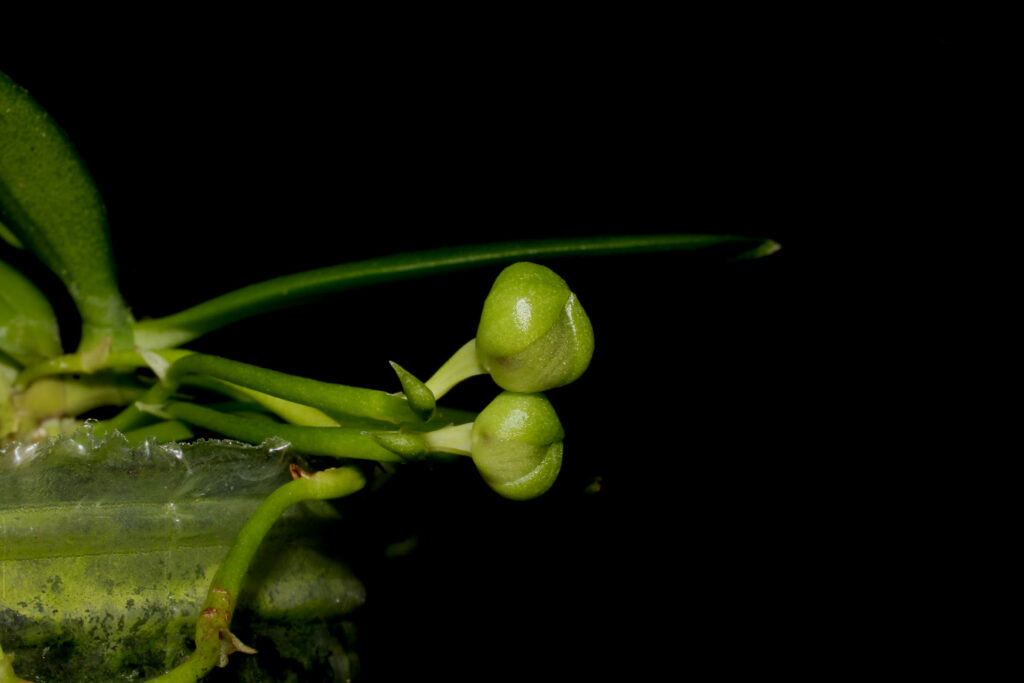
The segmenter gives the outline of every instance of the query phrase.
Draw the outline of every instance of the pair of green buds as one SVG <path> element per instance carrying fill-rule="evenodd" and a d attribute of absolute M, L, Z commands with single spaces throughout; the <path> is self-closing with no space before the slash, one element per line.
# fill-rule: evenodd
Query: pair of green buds
<path fill-rule="evenodd" d="M 504 391 L 481 412 L 473 423 L 423 433 L 409 432 L 376 433 L 376 442 L 402 457 L 416 457 L 429 452 L 450 452 L 470 455 L 485 481 L 502 496 L 522 500 L 539 496 L 549 489 L 559 473 L 562 459 L 564 431 L 552 405 L 541 392 L 565 385 L 580 377 L 590 363 L 594 347 L 593 329 L 588 317 L 566 282 L 549 268 L 531 262 L 519 262 L 501 271 L 485 301 L 476 338 L 467 343 L 425 383 L 393 363 L 411 408 L 426 420 L 433 413 L 436 400 L 465 378 L 488 373 Z"/>

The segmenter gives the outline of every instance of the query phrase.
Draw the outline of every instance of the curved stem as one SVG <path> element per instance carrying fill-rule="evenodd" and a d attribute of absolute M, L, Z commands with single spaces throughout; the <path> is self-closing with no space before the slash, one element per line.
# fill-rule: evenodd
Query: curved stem
<path fill-rule="evenodd" d="M 474 338 L 464 345 L 425 382 L 426 386 L 433 394 L 437 401 L 453 387 L 465 379 L 474 376 L 488 373 L 479 363 L 476 352 L 476 339 Z"/>
<path fill-rule="evenodd" d="M 181 349 L 162 349 L 157 351 L 140 352 L 136 351 L 110 352 L 98 365 L 87 367 L 88 363 L 82 353 L 68 354 L 43 361 L 21 371 L 14 383 L 18 387 L 25 388 L 41 378 L 60 374 L 87 373 L 113 368 L 139 368 L 153 365 L 151 361 L 142 356 L 146 353 L 155 353 L 170 364 L 194 352 Z M 309 426 L 337 426 L 337 421 L 317 409 L 209 377 L 188 378 L 185 382 L 238 398 L 245 398 L 255 401 L 291 423 Z"/>
<path fill-rule="evenodd" d="M 12 402 L 16 409 L 35 418 L 43 418 L 56 416 L 77 415 L 102 406 L 123 406 L 138 399 L 143 395 L 144 389 L 129 378 L 86 377 L 81 379 L 59 378 L 44 378 L 34 383 L 25 391 L 15 395 Z"/>
<path fill-rule="evenodd" d="M 341 426 L 339 422 L 322 411 L 312 407 L 277 397 L 213 377 L 195 375 L 183 378 L 182 384 L 208 389 L 238 400 L 253 403 L 275 414 L 288 423 L 304 426 L 329 427 Z"/>
<path fill-rule="evenodd" d="M 242 288 L 166 317 L 134 323 L 135 344 L 144 348 L 166 348 L 180 345 L 235 321 L 295 304 L 320 294 L 375 284 L 516 261 L 528 258 L 550 258 L 577 255 L 623 254 L 662 251 L 699 251 L 713 248 L 723 251 L 728 258 L 752 258 L 772 253 L 779 246 L 771 240 L 724 235 L 671 235 L 660 235 L 575 238 L 512 242 L 439 249 L 400 254 L 334 266 L 276 278 Z"/>
<path fill-rule="evenodd" d="M 473 423 L 454 425 L 423 434 L 423 438 L 430 452 L 441 453 L 450 453 L 469 456 L 472 454 L 472 437 Z"/>
<path fill-rule="evenodd" d="M 156 423 L 136 430 L 132 430 L 123 434 L 128 441 L 129 446 L 136 446 L 151 438 L 155 438 L 157 443 L 166 443 L 189 439 L 195 435 L 184 423 L 174 420 L 169 420 Z"/>
<path fill-rule="evenodd" d="M 256 652 L 240 642 L 229 630 L 232 615 L 236 610 L 238 596 L 245 576 L 259 546 L 270 529 L 283 512 L 294 504 L 308 500 L 319 500 L 348 496 L 365 486 L 364 476 L 354 467 L 328 469 L 311 475 L 293 467 L 294 480 L 280 487 L 264 500 L 243 527 L 229 552 L 213 578 L 196 627 L 196 649 L 180 666 L 153 680 L 165 683 L 181 683 L 197 681 L 215 666 L 226 666 L 228 655 L 235 651 Z"/>
<path fill-rule="evenodd" d="M 382 462 L 401 462 L 403 458 L 380 446 L 363 429 L 343 427 L 309 427 L 292 425 L 222 413 L 206 407 L 184 402 L 172 401 L 161 407 L 159 413 L 162 417 L 175 419 L 223 434 L 228 437 L 255 443 L 274 437 L 290 442 L 296 450 L 305 454 L 360 459 Z"/>
<path fill-rule="evenodd" d="M 208 376 L 194 375 L 183 378 L 182 385 L 198 387 L 218 392 L 237 401 L 259 407 L 275 414 L 286 422 L 295 425 L 311 427 L 357 427 L 364 430 L 385 430 L 394 428 L 394 423 L 371 419 L 351 416 L 339 416 L 335 419 L 318 409 L 279 398 Z M 424 431 L 453 424 L 462 424 L 473 421 L 476 417 L 476 412 L 437 406 L 433 416 L 427 422 L 418 422 L 410 426 Z"/>
<path fill-rule="evenodd" d="M 90 357 L 88 353 L 78 353 L 68 354 L 49 359 L 26 368 L 17 376 L 16 387 L 24 388 L 39 378 L 60 374 L 81 373 L 88 374 L 102 370 L 119 367 L 130 368 L 145 367 L 150 365 L 137 350 L 127 350 L 125 351 L 112 351 L 97 361 Z M 191 351 L 176 349 L 163 349 L 154 352 L 167 361 L 173 362 L 192 353 Z"/>
<path fill-rule="evenodd" d="M 290 401 L 320 409 L 330 416 L 339 414 L 363 417 L 394 423 L 419 421 L 404 398 L 376 390 L 329 383 L 295 376 L 215 356 L 194 353 L 178 359 L 170 368 L 161 382 L 149 390 L 139 403 L 155 406 L 162 404 L 176 391 L 185 376 L 196 374 L 211 377 Z M 142 415 L 137 407 L 133 406 L 105 423 L 101 423 L 103 429 L 116 429 L 123 431 L 136 427 Z"/>

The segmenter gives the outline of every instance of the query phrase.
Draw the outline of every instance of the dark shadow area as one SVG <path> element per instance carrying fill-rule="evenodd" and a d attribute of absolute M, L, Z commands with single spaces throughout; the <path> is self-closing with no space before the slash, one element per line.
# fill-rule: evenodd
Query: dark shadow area
<path fill-rule="evenodd" d="M 867 476 L 856 459 L 854 427 L 836 427 L 850 397 L 840 387 L 861 306 L 831 269 L 866 216 L 864 199 L 880 191 L 861 176 L 857 147 L 867 43 L 777 20 L 766 27 L 668 25 L 662 17 L 575 23 L 564 18 L 552 31 L 496 29 L 457 41 L 393 37 L 370 52 L 326 48 L 294 58 L 264 52 L 236 62 L 204 55 L 124 61 L 81 60 L 54 70 L 15 62 L 0 66 L 38 98 L 66 129 L 94 173 L 108 206 L 123 291 L 138 317 L 164 315 L 244 284 L 309 268 L 434 246 L 543 237 L 682 232 L 756 235 L 776 239 L 784 248 L 768 259 L 735 263 L 669 254 L 546 261 L 573 286 L 594 324 L 598 344 L 591 369 L 578 383 L 549 393 L 566 430 L 564 471 L 548 496 L 522 504 L 500 499 L 484 486 L 470 462 L 410 464 L 374 493 L 342 506 L 352 532 L 352 565 L 367 586 L 367 602 L 355 619 L 360 681 L 402 681 L 433 675 L 447 681 L 653 680 L 655 672 L 715 669 L 725 675 L 779 670 L 794 674 L 837 649 L 851 605 L 848 571 L 862 532 L 849 505 Z M 479 310 L 496 268 L 337 294 L 322 302 L 247 321 L 197 340 L 196 349 L 321 379 L 399 391 L 388 360 L 426 377 L 475 332 Z M 486 377 L 452 391 L 451 405 L 480 410 L 497 390 Z M 924 31 L 920 41 L 930 58 L 948 61 L 948 33 Z"/>

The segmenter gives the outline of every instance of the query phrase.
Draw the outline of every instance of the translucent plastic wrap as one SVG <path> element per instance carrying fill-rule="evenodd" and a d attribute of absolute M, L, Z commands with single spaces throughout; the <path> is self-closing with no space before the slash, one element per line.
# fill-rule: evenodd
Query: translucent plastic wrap
<path fill-rule="evenodd" d="M 287 443 L 271 441 L 257 447 L 230 441 L 209 441 L 161 446 L 149 443 L 131 449 L 119 434 L 100 441 L 83 428 L 72 435 L 38 444 L 11 443 L 0 448 L 0 639 L 6 652 L 16 654 L 18 674 L 36 681 L 141 680 L 164 671 L 188 654 L 197 615 L 215 570 L 248 516 L 271 491 L 289 480 Z M 272 633 L 275 646 L 297 621 L 316 632 L 299 637 L 304 644 L 315 643 L 320 653 L 288 653 L 306 668 L 316 659 L 329 660 L 334 677 L 347 676 L 348 658 L 330 623 L 363 603 L 363 586 L 343 565 L 323 553 L 317 540 L 326 536 L 325 526 L 339 523 L 333 506 L 299 505 L 281 518 L 261 549 L 239 604 L 249 617 L 239 626 L 260 650 L 261 630 Z"/>

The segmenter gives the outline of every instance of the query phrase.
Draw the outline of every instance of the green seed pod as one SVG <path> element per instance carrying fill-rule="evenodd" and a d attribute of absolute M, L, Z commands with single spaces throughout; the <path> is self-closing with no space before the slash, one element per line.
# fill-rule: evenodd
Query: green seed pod
<path fill-rule="evenodd" d="M 506 390 L 520 392 L 540 392 L 567 384 L 578 378 L 586 369 L 593 354 L 594 338 L 591 323 L 575 295 L 562 278 L 548 268 L 534 263 L 521 262 L 509 266 L 499 274 L 485 302 L 476 339 L 477 358 L 481 367 L 491 374 L 497 384 Z"/>
<path fill-rule="evenodd" d="M 544 395 L 503 392 L 490 403 L 478 416 L 472 427 L 472 457 L 478 470 L 491 488 L 504 497 L 517 500 L 527 500 L 541 495 L 552 486 L 561 467 L 564 431 L 552 406 Z"/>

